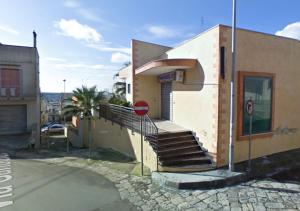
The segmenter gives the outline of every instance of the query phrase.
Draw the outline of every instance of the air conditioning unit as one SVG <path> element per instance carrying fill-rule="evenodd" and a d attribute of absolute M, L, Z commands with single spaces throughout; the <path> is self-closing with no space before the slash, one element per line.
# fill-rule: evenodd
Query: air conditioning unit
<path fill-rule="evenodd" d="M 175 73 L 175 81 L 178 82 L 183 82 L 184 80 L 184 70 L 176 70 Z"/>
<path fill-rule="evenodd" d="M 0 88 L 0 95 L 1 97 L 5 97 L 6 95 L 6 88 Z"/>

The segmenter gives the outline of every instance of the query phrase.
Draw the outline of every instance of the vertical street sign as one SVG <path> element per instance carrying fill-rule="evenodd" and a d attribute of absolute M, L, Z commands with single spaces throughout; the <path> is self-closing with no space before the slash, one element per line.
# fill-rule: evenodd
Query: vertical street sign
<path fill-rule="evenodd" d="M 140 116 L 140 122 L 141 138 L 141 172 L 142 176 L 144 175 L 143 166 L 144 165 L 143 162 L 143 117 L 148 113 L 149 107 L 148 103 L 144 101 L 137 101 L 134 105 L 134 110 L 137 115 Z"/>
<path fill-rule="evenodd" d="M 247 100 L 246 105 L 246 109 L 247 113 L 249 116 L 249 146 L 248 150 L 249 148 L 248 154 L 249 158 L 248 156 L 248 170 L 250 173 L 251 169 L 251 143 L 252 127 L 252 120 L 254 109 L 254 101 L 250 98 L 251 99 Z"/>

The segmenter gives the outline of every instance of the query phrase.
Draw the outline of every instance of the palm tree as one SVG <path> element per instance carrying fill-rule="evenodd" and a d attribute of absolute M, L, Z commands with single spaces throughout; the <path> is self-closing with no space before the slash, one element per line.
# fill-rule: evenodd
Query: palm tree
<path fill-rule="evenodd" d="M 98 110 L 99 102 L 104 99 L 104 97 L 103 92 L 98 92 L 96 86 L 89 88 L 86 86 L 82 86 L 82 88 L 78 88 L 74 90 L 73 91 L 73 97 L 66 100 L 72 103 L 63 107 L 63 114 L 67 116 L 78 116 L 85 119 L 88 119 L 88 130 L 89 150 L 89 159 L 91 156 L 91 147 L 92 143 L 91 126 L 91 120 L 93 115 L 93 111 Z"/>

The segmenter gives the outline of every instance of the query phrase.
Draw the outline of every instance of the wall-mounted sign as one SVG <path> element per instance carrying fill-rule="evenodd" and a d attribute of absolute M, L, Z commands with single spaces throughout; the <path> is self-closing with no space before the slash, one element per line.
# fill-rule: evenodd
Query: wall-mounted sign
<path fill-rule="evenodd" d="M 174 71 L 162 74 L 158 76 L 158 79 L 160 83 L 173 81 L 182 82 L 183 82 L 184 78 L 184 70 L 176 70 Z"/>
<path fill-rule="evenodd" d="M 163 83 L 164 82 L 169 82 L 174 80 L 175 78 L 175 72 L 173 71 L 171 72 L 165 73 L 158 76 L 158 78 L 159 82 Z"/>
<path fill-rule="evenodd" d="M 252 116 L 253 115 L 254 107 L 254 103 L 252 99 L 248 99 L 250 100 L 247 100 L 246 105 L 246 110 L 248 114 L 248 115 Z"/>

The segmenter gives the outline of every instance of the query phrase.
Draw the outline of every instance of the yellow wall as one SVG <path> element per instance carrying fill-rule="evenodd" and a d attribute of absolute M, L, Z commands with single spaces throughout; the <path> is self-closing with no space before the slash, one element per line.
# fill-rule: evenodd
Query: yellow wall
<path fill-rule="evenodd" d="M 149 105 L 149 116 L 153 118 L 159 118 L 160 116 L 160 84 L 157 79 L 157 76 L 146 76 L 142 75 L 138 77 L 138 80 L 136 80 L 135 93 L 136 91 L 136 101 L 142 100 L 146 101 Z"/>
<path fill-rule="evenodd" d="M 194 69 L 185 70 L 185 78 L 184 83 L 174 82 L 172 84 L 172 121 L 177 124 L 187 129 L 194 131 L 204 146 L 211 154 L 215 159 L 217 148 L 217 142 L 218 96 L 218 48 L 218 28 L 216 27 L 171 50 L 166 52 L 168 58 L 193 58 L 198 60 L 198 66 Z"/>
<path fill-rule="evenodd" d="M 165 52 L 171 48 L 169 47 L 155 44 L 141 41 L 137 40 L 132 40 L 132 78 L 129 79 L 132 80 L 132 99 L 133 103 L 134 103 L 148 95 L 146 94 L 148 93 L 143 90 L 149 89 L 149 93 L 153 91 L 151 90 L 153 89 L 157 89 L 151 86 L 155 85 L 152 79 L 151 82 L 152 80 L 150 87 L 146 84 L 144 86 L 143 82 L 145 82 L 144 77 L 139 75 L 135 75 L 135 70 L 140 67 L 153 60 L 155 60 L 159 58 Z M 153 113 L 154 118 L 157 114 L 155 110 Z M 151 94 L 150 98 L 153 98 L 154 95 Z M 156 109 L 158 108 L 153 108 Z"/>
<path fill-rule="evenodd" d="M 93 147 L 110 148 L 125 154 L 136 159 L 137 161 L 141 162 L 141 138 L 139 133 L 132 133 L 132 131 L 126 128 L 122 128 L 117 124 L 113 124 L 109 121 L 105 121 L 103 117 L 99 119 L 92 120 L 92 127 Z M 156 154 L 151 147 L 148 142 L 144 141 L 143 143 L 144 159 L 144 164 L 148 167 L 153 171 L 156 171 Z M 84 145 L 88 147 L 88 139 L 87 120 L 83 121 L 84 127 L 84 134 L 83 136 L 84 140 Z"/>
<path fill-rule="evenodd" d="M 274 126 L 273 136 L 269 137 L 254 139 L 252 143 L 252 151 L 253 157 L 259 157 L 300 147 L 299 137 L 300 133 L 300 119 L 298 116 L 300 104 L 300 100 L 297 93 L 300 87 L 299 80 L 300 82 L 300 41 L 244 30 L 237 30 L 237 71 L 263 72 L 275 74 L 275 85 Z M 230 52 L 231 42 L 231 30 L 229 27 L 221 26 L 220 37 L 220 44 L 226 47 L 226 80 L 220 79 L 220 93 L 222 93 L 219 100 L 219 104 L 224 104 L 224 108 L 219 109 L 224 111 L 222 115 L 220 111 L 220 130 L 223 134 L 220 134 L 218 152 L 220 154 L 219 165 L 225 165 L 228 161 L 229 117 L 230 82 L 231 60 Z M 241 141 L 235 140 L 235 161 L 237 162 L 246 160 L 248 157 L 248 141 Z"/>

